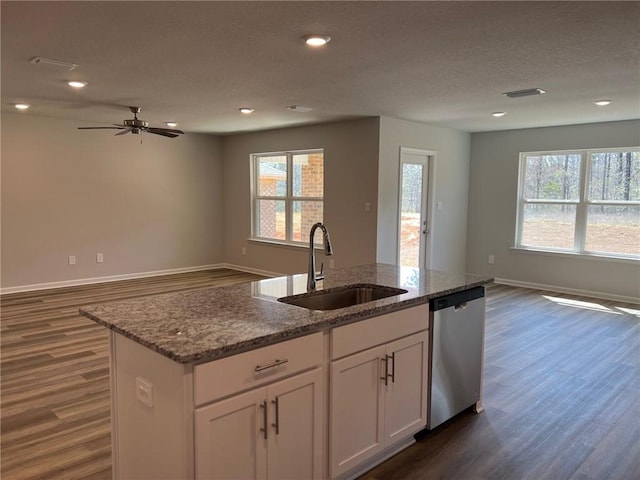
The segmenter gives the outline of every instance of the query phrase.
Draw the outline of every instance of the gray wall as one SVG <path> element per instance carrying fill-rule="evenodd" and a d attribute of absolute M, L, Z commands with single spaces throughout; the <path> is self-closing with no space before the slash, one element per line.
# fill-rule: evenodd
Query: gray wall
<path fill-rule="evenodd" d="M 379 262 L 396 264 L 399 190 L 399 158 L 401 146 L 436 151 L 434 188 L 436 202 L 442 202 L 442 210 L 433 209 L 433 216 L 431 228 L 433 255 L 429 262 L 430 268 L 459 272 L 463 272 L 465 268 L 467 215 L 467 196 L 469 165 L 470 134 L 462 131 L 419 123 L 382 117 L 380 121 L 380 152 L 378 194 L 378 224 L 377 239 L 378 245 L 377 258 Z"/>
<path fill-rule="evenodd" d="M 145 134 L 141 145 L 139 136 L 129 135 L 114 138 L 111 131 L 77 131 L 78 122 L 39 117 L 32 114 L 2 113 L 2 202 L 1 206 L 2 288 L 197 266 L 222 262 L 222 167 L 220 138 L 214 136 L 190 134 L 174 139 Z M 105 262 L 97 265 L 94 255 L 99 252 L 104 254 Z M 69 254 L 78 257 L 76 266 L 67 266 Z"/>
<path fill-rule="evenodd" d="M 278 246 L 247 241 L 250 237 L 251 208 L 250 201 L 250 155 L 254 153 L 315 148 L 323 148 L 325 163 L 324 222 L 329 229 L 334 249 L 335 268 L 375 262 L 376 254 L 376 207 L 377 203 L 379 118 L 365 119 L 226 136 L 223 140 L 225 208 L 224 226 L 225 238 L 224 256 L 227 263 L 269 272 L 286 273 L 306 272 L 308 253 L 306 249 Z M 365 212 L 365 202 L 371 202 L 371 211 Z M 318 265 L 325 258 L 318 253 Z M 247 252 L 245 257 L 241 253 L 244 246 Z"/>
<path fill-rule="evenodd" d="M 514 243 L 515 229 L 519 152 L 534 151 L 638 146 L 640 142 L 640 121 L 628 121 L 479 133 L 473 134 L 471 138 L 471 157 L 467 259 L 467 270 L 474 273 L 490 275 L 504 279 L 636 298 L 640 295 L 640 267 L 638 262 L 624 262 L 591 258 L 519 253 L 510 250 Z M 489 265 L 486 260 L 490 254 L 495 255 L 495 265 Z"/>

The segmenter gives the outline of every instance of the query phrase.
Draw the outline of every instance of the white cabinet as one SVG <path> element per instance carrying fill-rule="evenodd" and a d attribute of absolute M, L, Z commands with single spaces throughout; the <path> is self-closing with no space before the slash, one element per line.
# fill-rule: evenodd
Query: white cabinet
<path fill-rule="evenodd" d="M 381 362 L 386 353 L 385 347 L 379 347 L 332 362 L 330 372 L 331 377 L 330 426 L 330 453 L 332 478 L 380 452 L 383 448 L 384 442 L 383 424 L 384 420 L 384 396 L 382 392 L 383 384 L 380 378 Z"/>
<path fill-rule="evenodd" d="M 426 424 L 427 402 L 427 366 L 428 336 L 426 331 L 397 341 L 387 345 L 387 359 L 388 370 L 394 374 L 388 380 L 384 389 L 385 393 L 385 445 L 388 446 L 424 428 Z"/>
<path fill-rule="evenodd" d="M 196 479 L 318 479 L 322 476 L 322 461 L 324 450 L 322 443 L 322 370 L 317 369 L 230 398 L 195 410 L 195 447 Z"/>
<path fill-rule="evenodd" d="M 364 346 L 363 339 L 392 339 L 388 342 L 333 361 L 330 367 L 330 466 L 332 478 L 339 477 L 346 472 L 355 471 L 358 466 L 398 444 L 426 426 L 427 398 L 428 333 L 427 328 L 427 309 L 416 308 L 380 317 L 347 326 L 341 333 L 340 328 L 335 329 L 334 353 L 344 354 Z M 422 319 L 419 323 L 409 322 L 400 330 L 392 328 L 386 336 L 380 336 L 380 325 L 410 317 Z M 409 335 L 393 340 L 408 333 Z"/>

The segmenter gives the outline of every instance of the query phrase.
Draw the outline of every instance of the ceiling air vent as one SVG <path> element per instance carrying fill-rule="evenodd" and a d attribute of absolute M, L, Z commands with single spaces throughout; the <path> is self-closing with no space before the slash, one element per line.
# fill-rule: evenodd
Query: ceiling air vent
<path fill-rule="evenodd" d="M 517 98 L 529 96 L 540 95 L 546 93 L 546 91 L 540 88 L 530 88 L 532 89 L 527 89 L 515 91 L 506 92 L 503 94 L 510 98 Z"/>
<path fill-rule="evenodd" d="M 37 64 L 44 64 L 61 67 L 66 68 L 72 71 L 80 65 L 67 62 L 39 57 L 35 57 L 30 60 L 30 63 Z"/>

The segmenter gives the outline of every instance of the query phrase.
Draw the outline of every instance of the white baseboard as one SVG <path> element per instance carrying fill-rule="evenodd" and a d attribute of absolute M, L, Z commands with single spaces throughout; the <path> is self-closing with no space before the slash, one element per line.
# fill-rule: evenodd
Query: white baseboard
<path fill-rule="evenodd" d="M 284 273 L 274 272 L 263 270 L 253 268 L 234 264 L 222 263 L 220 268 L 226 268 L 255 274 L 273 278 L 273 277 L 277 277 L 285 275 Z"/>
<path fill-rule="evenodd" d="M 211 264 L 198 266 L 146 272 L 137 272 L 137 273 L 78 279 L 20 286 L 0 288 L 0 294 L 8 294 L 59 288 L 117 281 L 143 278 L 166 275 L 192 272 L 215 269 L 228 268 L 226 264 Z M 238 267 L 233 269 L 241 270 Z"/>
<path fill-rule="evenodd" d="M 494 283 L 515 286 L 540 290 L 545 290 L 555 292 L 571 294 L 581 296 L 617 301 L 627 303 L 640 304 L 640 297 L 634 297 L 618 295 L 609 293 L 570 288 L 553 285 L 542 284 L 499 278 L 495 278 Z"/>

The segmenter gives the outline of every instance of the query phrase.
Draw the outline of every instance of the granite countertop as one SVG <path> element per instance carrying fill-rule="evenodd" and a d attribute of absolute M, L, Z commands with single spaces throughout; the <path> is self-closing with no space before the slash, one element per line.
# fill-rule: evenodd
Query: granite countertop
<path fill-rule="evenodd" d="M 411 268 L 385 264 L 372 264 L 345 269 L 327 271 L 325 280 L 318 283 L 318 290 L 325 290 L 352 284 L 373 284 L 408 290 L 403 294 L 335 310 L 321 311 L 311 310 L 278 302 L 277 298 L 306 293 L 307 274 L 300 274 L 222 287 L 213 287 L 144 297 L 117 302 L 81 307 L 80 314 L 179 363 L 201 363 L 327 328 L 417 305 L 427 303 L 429 299 L 487 284 L 494 280 L 490 277 Z"/>

